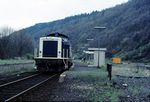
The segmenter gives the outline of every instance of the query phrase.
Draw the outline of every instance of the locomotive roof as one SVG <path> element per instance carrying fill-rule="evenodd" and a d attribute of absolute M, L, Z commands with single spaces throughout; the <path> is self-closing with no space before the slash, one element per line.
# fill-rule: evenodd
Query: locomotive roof
<path fill-rule="evenodd" d="M 69 39 L 69 37 L 63 34 L 56 32 L 54 33 L 52 33 L 46 36 L 60 37 Z"/>

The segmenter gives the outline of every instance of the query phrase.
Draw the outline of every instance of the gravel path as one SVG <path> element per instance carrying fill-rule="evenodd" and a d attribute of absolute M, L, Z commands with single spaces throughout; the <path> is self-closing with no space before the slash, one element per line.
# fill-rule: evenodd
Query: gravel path
<path fill-rule="evenodd" d="M 84 74 L 88 74 L 85 72 L 94 71 L 92 70 L 97 70 L 96 68 L 92 69 L 94 68 L 89 68 L 84 66 L 80 67 L 79 66 L 77 67 L 76 65 L 76 67 L 67 72 L 65 72 L 66 76 L 64 80 L 64 82 L 58 84 L 58 88 L 57 88 L 54 90 L 53 91 L 54 94 L 51 100 L 54 101 L 89 101 L 89 99 L 87 98 L 89 94 L 93 94 L 92 93 L 88 93 L 94 88 L 93 85 L 95 83 L 91 82 L 96 80 L 89 80 L 89 78 L 84 77 Z M 83 74 L 83 76 L 79 76 L 81 75 Z"/>

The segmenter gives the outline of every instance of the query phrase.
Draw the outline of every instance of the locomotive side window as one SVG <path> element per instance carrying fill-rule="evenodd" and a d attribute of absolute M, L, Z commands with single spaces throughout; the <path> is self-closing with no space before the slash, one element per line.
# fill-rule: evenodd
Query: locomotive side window
<path fill-rule="evenodd" d="M 70 50 L 70 47 L 68 42 L 62 42 L 62 57 L 69 58 L 70 56 L 70 52 L 69 54 Z"/>
<path fill-rule="evenodd" d="M 57 57 L 57 46 L 58 42 L 56 41 L 43 41 L 43 57 Z"/>

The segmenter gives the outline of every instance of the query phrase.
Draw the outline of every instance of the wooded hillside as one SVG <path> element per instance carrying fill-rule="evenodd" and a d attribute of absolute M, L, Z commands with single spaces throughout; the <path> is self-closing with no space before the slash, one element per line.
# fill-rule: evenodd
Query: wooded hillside
<path fill-rule="evenodd" d="M 65 19 L 55 21 L 46 23 L 40 23 L 25 29 L 23 29 L 26 33 L 30 34 L 35 40 L 38 40 L 40 36 L 43 36 L 54 31 L 66 34 L 70 37 L 72 44 L 74 53 L 78 54 L 87 43 L 90 43 L 90 47 L 97 47 L 97 43 L 98 39 L 100 41 L 100 45 L 98 46 L 107 48 L 109 53 L 113 52 L 115 56 L 119 56 L 127 60 L 138 61 L 146 61 L 144 62 L 150 61 L 150 27 L 150 0 L 129 0 L 129 2 L 124 4 L 118 5 L 115 7 L 103 10 L 104 11 L 96 11 L 89 14 L 83 14 L 65 18 Z M 102 30 L 97 30 L 93 28 L 96 26 L 103 26 L 107 27 L 106 29 Z M 87 39 L 91 38 L 95 40 L 88 42 Z"/>

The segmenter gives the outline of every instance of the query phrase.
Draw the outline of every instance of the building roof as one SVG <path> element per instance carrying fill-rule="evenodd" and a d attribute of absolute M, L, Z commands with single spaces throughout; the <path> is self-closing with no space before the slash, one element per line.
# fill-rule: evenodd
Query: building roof
<path fill-rule="evenodd" d="M 56 32 L 54 33 L 52 33 L 46 36 L 60 37 L 69 39 L 69 37 L 63 34 Z"/>
<path fill-rule="evenodd" d="M 108 49 L 104 48 L 88 48 L 89 51 L 106 51 Z"/>

